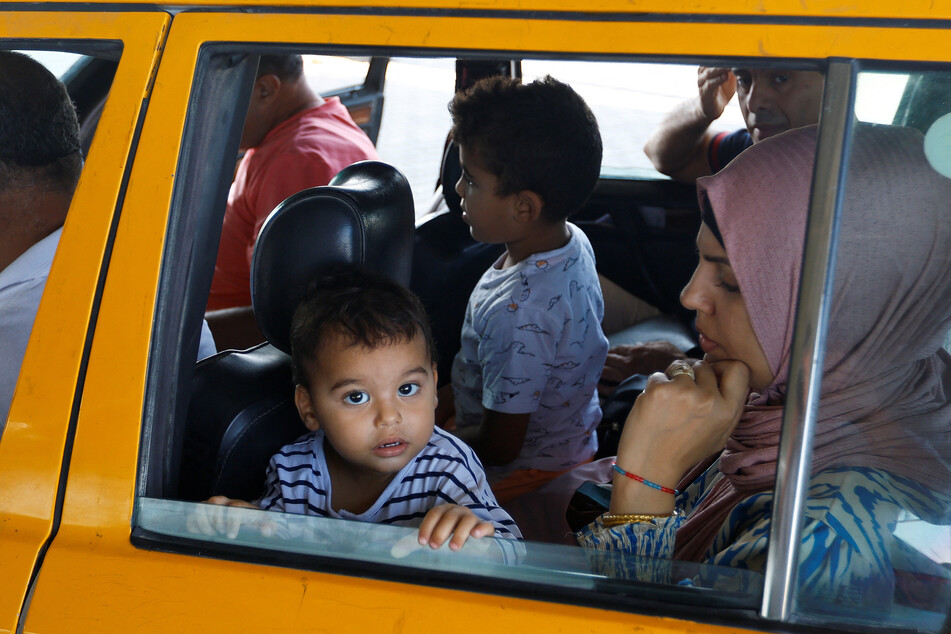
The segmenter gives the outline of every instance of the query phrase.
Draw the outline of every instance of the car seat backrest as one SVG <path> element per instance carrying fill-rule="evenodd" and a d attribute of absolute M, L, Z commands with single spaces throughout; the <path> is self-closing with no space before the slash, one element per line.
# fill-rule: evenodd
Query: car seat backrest
<path fill-rule="evenodd" d="M 281 447 L 307 432 L 294 407 L 289 338 L 291 316 L 315 272 L 328 265 L 341 262 L 359 263 L 380 272 L 407 287 L 410 276 L 413 246 L 414 216 L 412 193 L 404 176 L 393 167 L 377 161 L 366 161 L 350 166 L 339 173 L 328 186 L 312 188 L 290 196 L 269 215 L 259 235 L 252 258 L 251 293 L 255 319 L 268 342 L 246 351 L 225 351 L 197 364 L 186 425 L 177 497 L 198 501 L 217 494 L 251 501 L 262 494 L 268 459 Z"/>

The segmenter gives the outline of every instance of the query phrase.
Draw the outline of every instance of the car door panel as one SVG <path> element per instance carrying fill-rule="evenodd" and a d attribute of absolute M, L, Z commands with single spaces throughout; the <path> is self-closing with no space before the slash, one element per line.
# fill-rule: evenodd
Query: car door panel
<path fill-rule="evenodd" d="M 7 40 L 3 44 L 32 48 L 62 48 L 64 35 L 73 33 L 77 49 L 89 46 L 101 48 L 111 42 L 122 42 L 123 53 L 104 118 L 103 132 L 94 143 L 95 153 L 85 168 L 71 207 L 34 325 L 0 448 L 0 570 L 0 628 L 14 630 L 30 583 L 47 544 L 56 529 L 63 478 L 71 436 L 75 404 L 79 397 L 97 298 L 95 292 L 107 263 L 111 228 L 122 191 L 123 177 L 139 114 L 169 20 L 165 14 L 0 12 L 0 35 Z"/>

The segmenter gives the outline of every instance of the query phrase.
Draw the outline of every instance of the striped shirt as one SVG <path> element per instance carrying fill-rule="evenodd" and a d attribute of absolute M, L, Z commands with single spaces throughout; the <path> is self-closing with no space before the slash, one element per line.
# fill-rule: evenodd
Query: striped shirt
<path fill-rule="evenodd" d="M 470 447 L 445 431 L 436 427 L 426 447 L 395 475 L 377 500 L 363 513 L 355 514 L 343 509 L 336 511 L 331 507 L 332 485 L 323 450 L 324 435 L 322 431 L 314 432 L 283 448 L 271 458 L 267 472 L 265 494 L 256 504 L 263 509 L 292 513 L 413 527 L 418 527 L 429 509 L 441 504 L 456 504 L 469 508 L 480 519 L 494 523 L 496 537 L 521 539 L 521 535 L 513 519 L 498 504 L 488 484 L 483 466 Z"/>

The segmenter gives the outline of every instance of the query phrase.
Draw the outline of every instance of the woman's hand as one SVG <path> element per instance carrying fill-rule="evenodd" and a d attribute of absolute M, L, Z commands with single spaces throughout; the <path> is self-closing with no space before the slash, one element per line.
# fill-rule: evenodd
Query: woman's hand
<path fill-rule="evenodd" d="M 749 369 L 743 362 L 728 360 L 709 364 L 701 360 L 692 364 L 695 380 L 685 373 L 671 378 L 661 373 L 651 375 L 645 390 L 638 398 L 625 424 L 619 443 L 617 462 L 619 467 L 665 487 L 674 488 L 686 471 L 705 458 L 722 449 L 742 414 L 749 387 Z M 611 513 L 642 513 L 667 514 L 673 510 L 673 496 L 649 487 L 616 473 L 611 504 Z"/>

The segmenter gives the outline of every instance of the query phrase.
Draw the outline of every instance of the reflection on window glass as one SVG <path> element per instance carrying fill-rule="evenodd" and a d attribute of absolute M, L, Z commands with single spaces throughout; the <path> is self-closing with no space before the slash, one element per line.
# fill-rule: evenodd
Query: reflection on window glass
<path fill-rule="evenodd" d="M 453 552 L 444 545 L 439 551 L 418 545 L 416 529 L 405 527 L 290 514 L 267 513 L 250 509 L 216 506 L 140 497 L 137 501 L 137 526 L 154 534 L 180 539 L 201 540 L 216 544 L 312 557 L 313 564 L 299 557 L 292 559 L 296 567 L 320 567 L 321 558 L 343 558 L 350 561 L 375 566 L 401 566 L 416 570 L 472 575 L 489 581 L 526 582 L 582 591 L 601 591 L 610 594 L 627 594 L 640 583 L 669 583 L 673 579 L 691 579 L 696 587 L 716 590 L 719 604 L 757 608 L 762 584 L 760 575 L 743 570 L 682 562 L 668 562 L 662 566 L 662 578 L 657 577 L 659 567 L 654 560 L 613 553 L 596 552 L 568 546 L 490 538 L 468 541 L 459 551 Z M 598 570 L 620 568 L 644 571 L 644 577 L 623 579 L 601 574 Z M 215 513 L 224 531 L 214 531 L 206 521 L 209 513 Z"/>
<path fill-rule="evenodd" d="M 853 129 L 839 236 L 820 405 L 818 410 L 811 482 L 806 507 L 806 532 L 797 609 L 804 615 L 830 614 L 846 622 L 875 622 L 936 632 L 951 604 L 951 395 L 951 358 L 943 349 L 951 322 L 951 221 L 951 178 L 938 172 L 923 150 L 935 120 L 950 111 L 951 85 L 938 75 L 919 74 L 923 82 L 877 83 L 882 76 L 872 75 L 859 85 L 866 88 L 863 102 L 879 100 L 899 104 L 894 120 L 916 122 L 916 127 L 858 124 Z"/>

